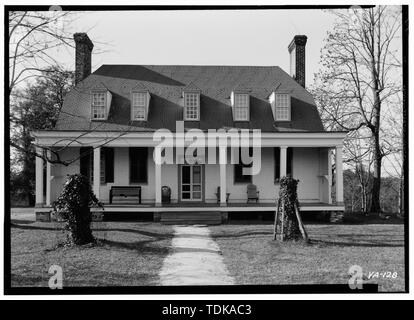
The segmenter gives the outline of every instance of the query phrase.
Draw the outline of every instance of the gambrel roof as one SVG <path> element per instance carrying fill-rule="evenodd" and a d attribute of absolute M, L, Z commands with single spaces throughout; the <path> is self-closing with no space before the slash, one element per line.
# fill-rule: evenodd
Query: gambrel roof
<path fill-rule="evenodd" d="M 322 123 L 312 95 L 280 68 L 276 66 L 196 66 L 174 65 L 103 65 L 80 83 L 66 96 L 55 130 L 142 131 L 150 131 L 165 127 L 174 132 L 177 120 L 183 120 L 182 94 L 183 90 L 194 87 L 200 90 L 200 121 L 186 121 L 186 128 L 192 127 L 201 129 L 240 128 L 260 129 L 264 132 L 298 132 L 302 131 L 317 132 L 324 131 Z M 105 87 L 112 95 L 110 110 L 107 121 L 90 121 L 91 92 L 97 87 Z M 145 88 L 151 96 L 147 121 L 130 121 L 130 96 L 134 88 Z M 269 97 L 274 90 L 278 93 L 287 93 L 291 95 L 291 122 L 274 122 Z M 250 94 L 250 122 L 233 121 L 230 99 L 231 91 L 242 90 Z"/>

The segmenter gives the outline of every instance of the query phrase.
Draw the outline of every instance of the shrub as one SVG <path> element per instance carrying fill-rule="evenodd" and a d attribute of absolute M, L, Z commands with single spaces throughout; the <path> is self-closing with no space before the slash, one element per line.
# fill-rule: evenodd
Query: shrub
<path fill-rule="evenodd" d="M 90 208 L 92 205 L 103 206 L 101 204 L 92 191 L 88 178 L 80 174 L 76 174 L 72 175 L 68 175 L 68 177 L 61 194 L 53 204 L 54 212 L 66 222 L 65 229 L 69 231 L 67 242 L 70 244 L 81 245 L 94 242 L 94 238 L 90 226 L 92 219 Z"/>

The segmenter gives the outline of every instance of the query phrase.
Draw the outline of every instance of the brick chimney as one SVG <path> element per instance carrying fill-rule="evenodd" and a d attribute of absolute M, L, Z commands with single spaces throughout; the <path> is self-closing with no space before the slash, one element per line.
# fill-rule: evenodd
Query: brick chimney
<path fill-rule="evenodd" d="M 290 75 L 303 87 L 305 87 L 305 65 L 306 67 L 305 58 L 305 49 L 307 41 L 307 36 L 303 35 L 296 35 L 291 42 L 288 47 L 289 52 L 290 56 Z"/>
<path fill-rule="evenodd" d="M 75 33 L 74 36 L 76 57 L 75 60 L 75 84 L 77 84 L 91 74 L 91 58 L 92 50 L 94 46 L 92 42 L 86 33 Z"/>

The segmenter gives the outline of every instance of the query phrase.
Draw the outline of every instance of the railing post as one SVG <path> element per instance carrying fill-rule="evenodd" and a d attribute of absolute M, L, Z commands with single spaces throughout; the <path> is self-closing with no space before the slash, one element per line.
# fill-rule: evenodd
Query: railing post
<path fill-rule="evenodd" d="M 343 181 L 342 160 L 342 146 L 336 146 L 336 159 L 335 163 L 336 169 L 336 202 L 339 203 L 343 203 L 344 199 L 343 198 Z"/>
<path fill-rule="evenodd" d="M 154 152 L 155 152 L 154 156 L 155 164 L 155 205 L 157 206 L 161 206 L 162 202 L 161 195 L 161 148 L 157 147 L 155 147 Z"/>
<path fill-rule="evenodd" d="M 281 146 L 280 149 L 280 177 L 282 177 L 286 176 L 287 172 L 287 146 Z"/>

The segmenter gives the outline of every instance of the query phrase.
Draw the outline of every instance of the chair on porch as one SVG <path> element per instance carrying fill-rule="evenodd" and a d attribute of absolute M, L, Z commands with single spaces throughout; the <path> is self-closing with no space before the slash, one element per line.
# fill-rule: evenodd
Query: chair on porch
<path fill-rule="evenodd" d="M 220 197 L 221 193 L 221 189 L 219 185 L 217 188 L 216 196 L 217 198 L 217 203 L 219 203 L 221 198 Z M 227 204 L 229 199 L 230 193 L 226 193 L 226 202 Z"/>
<path fill-rule="evenodd" d="M 249 202 L 251 200 L 255 200 L 256 202 L 257 203 L 259 199 L 259 191 L 257 191 L 257 186 L 253 184 L 248 184 L 247 187 L 247 202 Z"/>

